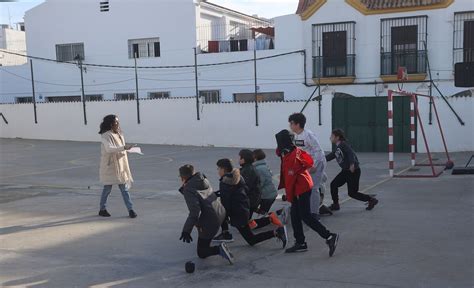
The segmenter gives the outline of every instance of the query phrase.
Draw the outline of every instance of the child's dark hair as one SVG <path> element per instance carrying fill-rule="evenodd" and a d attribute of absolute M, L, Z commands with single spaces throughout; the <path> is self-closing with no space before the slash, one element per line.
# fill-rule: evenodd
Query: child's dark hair
<path fill-rule="evenodd" d="M 179 168 L 179 175 L 182 177 L 187 179 L 194 175 L 194 167 L 192 165 L 188 164 L 184 165 Z"/>
<path fill-rule="evenodd" d="M 336 128 L 338 129 L 334 129 L 332 132 L 333 135 L 339 138 L 340 141 L 346 141 L 345 134 L 344 136 L 344 131 L 342 129 Z"/>
<path fill-rule="evenodd" d="M 244 160 L 245 164 L 251 164 L 255 161 L 254 159 L 253 152 L 251 150 L 247 149 L 244 149 L 239 152 L 239 154 L 240 158 Z"/>
<path fill-rule="evenodd" d="M 100 129 L 99 134 L 103 134 L 111 130 L 114 123 L 117 117 L 116 115 L 110 114 L 112 115 L 108 115 L 103 118 L 103 122 L 100 125 Z"/>
<path fill-rule="evenodd" d="M 266 158 L 266 155 L 262 149 L 257 149 L 253 151 L 253 155 L 255 160 L 257 161 L 262 160 Z"/>
<path fill-rule="evenodd" d="M 228 173 L 232 172 L 233 168 L 233 165 L 231 160 L 227 158 L 225 158 L 217 161 L 216 165 L 220 168 L 224 169 L 225 172 Z"/>
<path fill-rule="evenodd" d="M 292 122 L 295 124 L 299 124 L 300 128 L 304 129 L 306 122 L 306 118 L 304 114 L 302 113 L 295 113 L 291 115 L 290 114 L 288 121 L 288 122 Z"/>

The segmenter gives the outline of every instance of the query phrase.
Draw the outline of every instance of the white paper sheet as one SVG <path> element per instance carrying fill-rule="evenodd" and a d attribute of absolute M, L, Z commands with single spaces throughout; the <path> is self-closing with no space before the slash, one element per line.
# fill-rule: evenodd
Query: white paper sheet
<path fill-rule="evenodd" d="M 126 152 L 130 153 L 134 153 L 142 155 L 145 155 L 142 152 L 140 147 L 132 147 L 131 149 Z"/>

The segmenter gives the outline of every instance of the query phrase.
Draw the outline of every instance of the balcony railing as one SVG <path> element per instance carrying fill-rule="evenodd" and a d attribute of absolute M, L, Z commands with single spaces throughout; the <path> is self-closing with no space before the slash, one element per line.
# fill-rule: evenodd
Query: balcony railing
<path fill-rule="evenodd" d="M 313 78 L 338 77 L 351 77 L 355 76 L 355 55 L 346 55 L 346 58 L 334 57 L 329 57 L 319 56 L 313 57 Z"/>
<path fill-rule="evenodd" d="M 454 65 L 455 63 L 466 62 L 474 62 L 474 49 L 464 49 L 460 48 L 462 49 L 454 49 L 453 54 L 454 52 Z"/>
<path fill-rule="evenodd" d="M 266 50 L 274 49 L 274 28 L 268 25 L 270 23 L 257 22 L 247 24 L 239 23 L 221 24 L 203 25 L 197 27 L 198 43 L 200 53 L 211 53 L 234 52 L 241 51 Z"/>
<path fill-rule="evenodd" d="M 416 50 L 418 51 L 404 52 L 393 52 L 381 53 L 381 75 L 396 75 L 399 67 L 407 67 L 407 73 L 412 74 L 426 73 L 427 69 L 426 68 L 427 64 L 426 59 L 427 54 L 425 50 Z"/>

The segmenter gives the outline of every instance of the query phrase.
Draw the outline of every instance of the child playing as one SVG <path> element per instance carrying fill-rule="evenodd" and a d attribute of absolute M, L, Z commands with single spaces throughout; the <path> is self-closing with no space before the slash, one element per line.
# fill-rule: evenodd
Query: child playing
<path fill-rule="evenodd" d="M 193 241 L 191 234 L 193 228 L 196 227 L 198 231 L 197 253 L 200 258 L 206 258 L 215 255 L 219 255 L 228 260 L 230 264 L 233 264 L 233 256 L 230 252 L 225 243 L 222 243 L 218 246 L 210 246 L 211 241 L 218 231 L 220 226 L 224 220 L 226 212 L 218 197 L 213 191 L 206 177 L 199 172 L 195 173 L 193 165 L 185 165 L 179 168 L 179 174 L 182 180 L 183 185 L 179 190 L 184 197 L 189 210 L 189 215 L 183 227 L 180 239 L 184 242 L 189 243 Z"/>
<path fill-rule="evenodd" d="M 246 190 L 250 203 L 250 210 L 249 219 L 251 219 L 254 212 L 257 212 L 260 202 L 261 198 L 260 181 L 255 168 L 253 165 L 254 160 L 253 151 L 246 149 L 244 149 L 239 152 L 239 163 L 241 166 L 240 170 L 240 174 L 243 178 L 246 184 L 248 189 Z"/>
<path fill-rule="evenodd" d="M 253 155 L 255 160 L 254 164 L 257 174 L 259 178 L 259 186 L 261 193 L 261 197 L 260 206 L 258 212 L 260 214 L 267 214 L 269 211 L 277 196 L 278 192 L 273 182 L 273 177 L 272 173 L 265 160 L 266 156 L 263 150 L 259 149 L 253 151 Z"/>
<path fill-rule="evenodd" d="M 255 220 L 259 227 L 267 226 L 272 223 L 278 227 L 274 230 L 254 234 L 249 226 L 249 200 L 246 191 L 247 187 L 245 182 L 241 176 L 239 169 L 234 169 L 230 159 L 221 159 L 217 162 L 218 172 L 220 177 L 219 192 L 222 202 L 227 212 L 227 216 L 230 220 L 231 225 L 235 227 L 246 241 L 251 246 L 269 239 L 276 238 L 282 241 L 282 247 L 286 248 L 287 238 L 286 227 L 280 222 L 277 216 L 273 213 L 269 216 L 260 218 Z M 232 236 L 228 230 L 228 225 L 225 220 L 222 226 L 222 234 L 213 239 L 216 241 L 233 241 Z"/>
<path fill-rule="evenodd" d="M 311 194 L 311 212 L 313 216 L 319 219 L 320 209 L 322 208 L 322 200 L 324 196 L 323 192 L 325 183 L 324 179 L 328 179 L 325 173 L 326 163 L 325 154 L 315 134 L 311 131 L 305 128 L 306 122 L 306 116 L 302 113 L 295 113 L 290 115 L 288 120 L 291 131 L 295 133 L 294 140 L 294 144 L 299 148 L 310 154 L 314 162 L 314 166 L 309 169 L 310 174 L 314 185 Z"/>
<path fill-rule="evenodd" d="M 359 183 L 361 172 L 358 159 L 355 153 L 346 140 L 344 133 L 341 129 L 336 129 L 332 131 L 330 139 L 333 144 L 336 144 L 336 150 L 326 156 L 326 160 L 329 161 L 336 159 L 339 165 L 342 169 L 340 173 L 335 177 L 330 186 L 333 203 L 329 208 L 334 211 L 340 210 L 338 192 L 338 188 L 347 183 L 348 187 L 348 194 L 350 197 L 363 202 L 368 202 L 368 206 L 365 210 L 372 210 L 378 203 L 377 199 L 368 195 L 359 192 Z"/>
<path fill-rule="evenodd" d="M 313 160 L 309 154 L 295 146 L 288 130 L 283 130 L 276 134 L 277 146 L 278 144 L 277 152 L 280 156 L 282 161 L 281 166 L 281 175 L 279 188 L 285 188 L 287 201 L 291 203 L 291 220 L 296 242 L 293 247 L 286 249 L 287 253 L 307 251 L 307 246 L 303 229 L 302 222 L 306 223 L 309 227 L 318 233 L 322 238 L 326 239 L 326 243 L 329 248 L 329 256 L 332 257 L 335 251 L 338 240 L 338 235 L 329 231 L 319 221 L 319 220 L 311 215 L 310 201 L 313 185 L 311 177 L 308 171 L 314 164 Z"/>

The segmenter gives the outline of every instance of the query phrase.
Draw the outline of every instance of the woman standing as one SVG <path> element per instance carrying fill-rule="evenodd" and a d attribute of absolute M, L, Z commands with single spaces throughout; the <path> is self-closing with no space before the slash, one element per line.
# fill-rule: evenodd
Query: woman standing
<path fill-rule="evenodd" d="M 123 134 L 121 132 L 117 115 L 107 115 L 101 124 L 99 133 L 102 137 L 101 146 L 100 180 L 104 186 L 100 202 L 100 208 L 99 215 L 105 217 L 109 217 L 111 216 L 106 209 L 106 203 L 112 189 L 112 185 L 118 185 L 121 191 L 123 199 L 128 210 L 130 218 L 136 218 L 137 214 L 133 211 L 133 206 L 128 189 L 133 181 L 129 166 L 128 159 L 126 151 L 131 149 L 133 145 L 126 145 Z"/>

